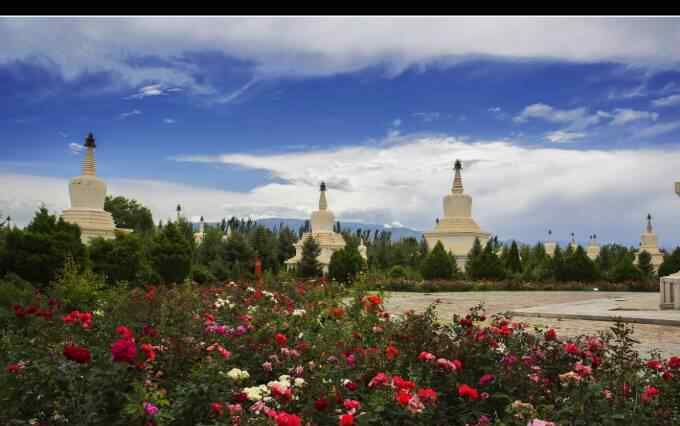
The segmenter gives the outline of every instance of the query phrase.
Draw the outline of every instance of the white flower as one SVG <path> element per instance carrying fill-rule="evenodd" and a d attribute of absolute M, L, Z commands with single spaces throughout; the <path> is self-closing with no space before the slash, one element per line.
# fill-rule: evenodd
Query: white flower
<path fill-rule="evenodd" d="M 297 387 L 301 387 L 305 384 L 305 380 L 302 378 L 295 378 L 294 383 L 295 386 Z"/>
<path fill-rule="evenodd" d="M 92 312 L 94 316 L 102 317 L 104 316 L 104 312 L 100 309 L 99 309 Z"/>
<path fill-rule="evenodd" d="M 238 368 L 234 368 L 227 372 L 226 375 L 228 377 L 234 381 L 238 381 L 248 379 L 250 376 L 248 372 L 244 370 L 236 369 Z"/>
<path fill-rule="evenodd" d="M 306 313 L 307 312 L 303 309 L 295 309 L 292 313 L 293 316 L 304 316 Z"/>
<path fill-rule="evenodd" d="M 243 391 L 246 395 L 249 400 L 254 401 L 258 401 L 267 396 L 269 396 L 270 392 L 269 388 L 265 385 L 258 385 L 260 386 L 248 387 L 243 389 Z"/>

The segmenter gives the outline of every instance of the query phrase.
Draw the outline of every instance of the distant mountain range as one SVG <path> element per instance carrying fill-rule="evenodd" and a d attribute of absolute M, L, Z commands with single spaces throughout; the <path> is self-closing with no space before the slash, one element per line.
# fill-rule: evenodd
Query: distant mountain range
<path fill-rule="evenodd" d="M 405 238 L 412 237 L 418 239 L 422 239 L 422 231 L 412 229 L 403 227 L 386 227 L 383 225 L 354 222 L 346 222 L 340 221 L 341 229 L 350 229 L 353 233 L 356 229 L 369 230 L 373 233 L 375 230 L 391 232 L 391 240 L 396 241 Z M 280 218 L 268 218 L 254 221 L 272 230 L 274 227 L 287 226 L 296 233 L 300 227 L 304 226 L 305 220 L 300 219 Z M 212 223 L 206 222 L 206 227 L 210 227 L 219 226 L 219 222 Z M 198 230 L 198 223 L 193 223 L 194 230 Z"/>

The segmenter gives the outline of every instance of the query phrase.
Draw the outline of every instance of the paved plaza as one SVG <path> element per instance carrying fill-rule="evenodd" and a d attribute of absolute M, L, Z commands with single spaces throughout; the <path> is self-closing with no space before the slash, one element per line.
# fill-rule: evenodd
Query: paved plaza
<path fill-rule="evenodd" d="M 635 331 L 634 338 L 640 342 L 637 349 L 646 353 L 658 348 L 664 355 L 680 355 L 680 311 L 659 310 L 659 293 L 607 292 L 560 292 L 556 291 L 546 292 L 498 291 L 500 292 L 453 292 L 429 293 L 389 292 L 385 307 L 389 312 L 398 314 L 411 310 L 421 312 L 431 304 L 437 302 L 437 313 L 442 320 L 448 320 L 454 313 L 463 314 L 471 307 L 483 302 L 487 315 L 510 311 L 515 319 L 533 325 L 549 326 L 555 328 L 560 335 L 577 336 L 583 334 L 596 334 L 611 327 L 615 318 L 620 317 L 627 322 L 631 322 Z"/>

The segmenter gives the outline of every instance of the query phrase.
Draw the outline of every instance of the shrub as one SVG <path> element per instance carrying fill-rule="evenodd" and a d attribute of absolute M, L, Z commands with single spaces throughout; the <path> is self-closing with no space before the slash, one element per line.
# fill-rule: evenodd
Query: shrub
<path fill-rule="evenodd" d="M 421 273 L 426 280 L 439 279 L 451 279 L 454 273 L 454 266 L 449 256 L 446 252 L 440 240 L 437 243 L 430 253 L 426 257 L 421 266 Z"/>
<path fill-rule="evenodd" d="M 407 277 L 407 273 L 406 269 L 402 266 L 400 265 L 396 265 L 390 269 L 389 274 L 390 278 L 395 279 L 403 279 Z"/>
<path fill-rule="evenodd" d="M 53 294 L 69 309 L 91 310 L 97 308 L 99 299 L 105 286 L 104 281 L 101 275 L 96 274 L 90 270 L 81 271 L 78 266 L 70 257 L 66 262 L 62 272 L 53 284 Z"/>

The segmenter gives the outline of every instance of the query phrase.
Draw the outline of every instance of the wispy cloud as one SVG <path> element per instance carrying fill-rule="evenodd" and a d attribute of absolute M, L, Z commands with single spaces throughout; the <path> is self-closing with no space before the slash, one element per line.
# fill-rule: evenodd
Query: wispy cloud
<path fill-rule="evenodd" d="M 59 131 L 58 133 L 61 137 L 66 138 L 68 137 L 68 134 L 62 131 Z"/>
<path fill-rule="evenodd" d="M 492 108 L 488 108 L 489 113 L 490 112 L 497 113 L 501 112 L 501 107 L 490 107 Z"/>
<path fill-rule="evenodd" d="M 395 127 L 400 127 L 402 123 L 402 120 L 400 119 L 396 119 L 392 121 L 392 126 Z"/>
<path fill-rule="evenodd" d="M 652 103 L 655 107 L 668 107 L 678 105 L 680 105 L 680 94 L 676 94 L 669 96 L 665 97 L 654 100 Z"/>
<path fill-rule="evenodd" d="M 680 129 L 680 121 L 670 121 L 672 122 L 659 123 L 642 129 L 636 132 L 633 136 L 635 138 L 650 138 L 675 131 L 675 130 Z"/>
<path fill-rule="evenodd" d="M 578 132 L 574 132 L 563 130 L 556 130 L 558 131 L 549 132 L 544 135 L 544 139 L 554 143 L 563 143 L 570 142 L 587 137 L 586 133 Z"/>
<path fill-rule="evenodd" d="M 75 143 L 70 143 L 69 142 L 68 147 L 70 151 L 73 155 L 79 155 L 83 149 L 83 145 Z"/>
<path fill-rule="evenodd" d="M 417 112 L 412 114 L 412 116 L 420 119 L 424 122 L 432 122 L 441 118 L 442 116 L 443 115 L 439 112 Z"/>
<path fill-rule="evenodd" d="M 134 109 L 134 110 L 127 112 L 126 112 L 119 114 L 118 118 L 122 120 L 132 116 L 139 115 L 143 114 L 142 113 L 140 110 Z"/>
<path fill-rule="evenodd" d="M 610 100 L 632 99 L 632 98 L 648 96 L 649 92 L 647 88 L 647 84 L 648 83 L 644 82 L 639 85 L 631 88 L 619 89 L 613 89 L 609 92 L 608 97 L 609 101 Z"/>
<path fill-rule="evenodd" d="M 624 125 L 631 122 L 642 120 L 648 120 L 655 121 L 659 118 L 659 114 L 654 112 L 634 110 L 632 109 L 622 109 L 618 108 L 612 113 L 613 119 L 609 125 L 619 126 Z"/>
<path fill-rule="evenodd" d="M 175 119 L 169 118 L 164 118 L 163 121 L 164 123 L 169 124 L 173 124 L 177 121 Z"/>
<path fill-rule="evenodd" d="M 243 95 L 249 88 L 255 84 L 258 80 L 257 78 L 253 78 L 239 88 L 232 92 L 226 95 L 217 98 L 216 102 L 218 103 L 227 104 L 231 103 L 235 101 Z"/>
<path fill-rule="evenodd" d="M 167 88 L 160 84 L 155 84 L 151 85 L 144 86 L 138 89 L 138 92 L 125 98 L 126 99 L 142 99 L 148 97 L 161 96 L 166 95 L 169 93 L 182 91 L 182 89 L 177 87 Z"/>
<path fill-rule="evenodd" d="M 525 123 L 532 119 L 539 119 L 553 123 L 570 124 L 570 128 L 577 130 L 584 129 L 599 122 L 610 115 L 602 111 L 599 111 L 593 114 L 589 113 L 587 108 L 583 107 L 566 110 L 558 109 L 543 103 L 535 103 L 524 108 L 521 113 L 514 117 L 513 121 L 517 123 Z"/>

